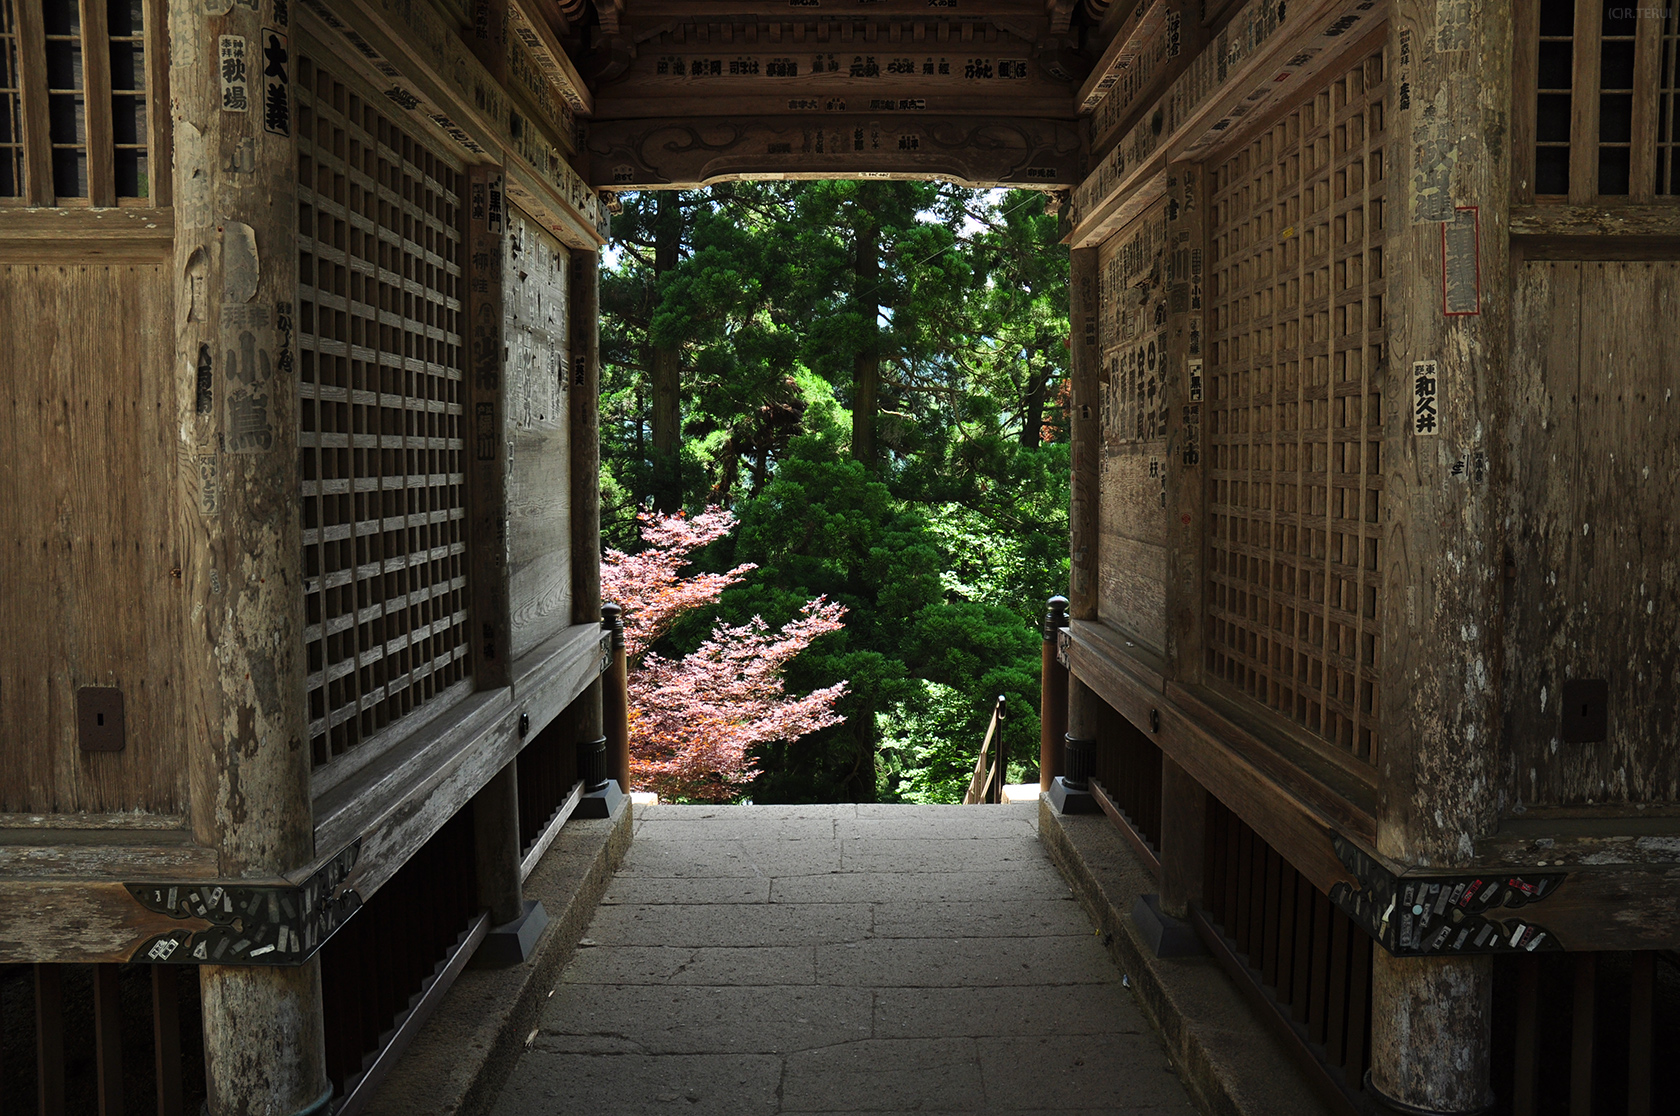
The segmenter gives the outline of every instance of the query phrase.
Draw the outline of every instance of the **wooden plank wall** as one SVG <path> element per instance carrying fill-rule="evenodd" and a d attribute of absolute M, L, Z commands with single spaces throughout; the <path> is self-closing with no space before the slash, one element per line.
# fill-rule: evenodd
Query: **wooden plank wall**
<path fill-rule="evenodd" d="M 21 263 L 0 266 L 0 400 L 5 409 L 0 432 L 0 628 L 8 637 L 0 643 L 0 813 L 186 812 L 187 791 L 173 680 L 180 652 L 178 557 L 174 532 L 176 379 L 169 374 L 173 351 L 173 304 L 163 266 L 138 263 L 72 266 Z M 122 689 L 127 747 L 115 753 L 83 753 L 78 744 L 75 691 L 81 686 L 114 686 Z"/>
<path fill-rule="evenodd" d="M 1506 647 L 1509 805 L 1676 803 L 1680 795 L 1680 653 L 1674 638 L 1680 627 L 1680 398 L 1680 340 L 1672 326 L 1680 306 L 1680 262 L 1529 260 L 1516 275 L 1512 400 L 1506 424 L 1512 474 Z M 1602 743 L 1572 743 L 1561 739 L 1560 686 L 1567 679 L 1604 679 L 1608 684 L 1608 739 Z"/>
<path fill-rule="evenodd" d="M 1167 403 L 1166 199 L 1162 198 L 1103 244 L 1098 255 L 1099 293 L 1098 337 L 1102 376 L 1099 523 L 1099 616 L 1159 654 L 1165 647 Z"/>
<path fill-rule="evenodd" d="M 534 219 L 514 207 L 510 212 L 506 245 L 504 342 L 506 346 L 508 467 L 508 565 L 511 612 L 511 658 L 517 659 L 571 623 L 570 500 L 567 390 L 569 382 L 569 251 Z"/>

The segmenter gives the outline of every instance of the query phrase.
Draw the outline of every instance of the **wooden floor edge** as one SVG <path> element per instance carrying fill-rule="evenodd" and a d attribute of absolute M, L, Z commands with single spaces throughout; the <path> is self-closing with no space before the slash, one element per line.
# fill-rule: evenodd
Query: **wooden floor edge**
<path fill-rule="evenodd" d="M 1258 1019 L 1242 1034 L 1242 1048 L 1233 1047 L 1229 1019 L 1254 1015 L 1245 998 L 1212 957 L 1161 959 L 1154 957 L 1129 911 L 1139 892 L 1154 890 L 1151 875 L 1103 814 L 1063 818 L 1040 796 L 1039 839 L 1097 928 L 1105 948 L 1128 979 L 1141 1008 L 1166 1042 L 1169 1058 L 1199 1110 L 1207 1116 L 1265 1116 L 1286 1111 L 1295 1116 L 1331 1116 L 1331 1112 L 1292 1063 L 1289 1055 Z M 1086 851 L 1099 852 L 1114 867 L 1093 867 Z M 1102 842 L 1101 850 L 1090 848 L 1092 842 Z"/>
<path fill-rule="evenodd" d="M 606 820 L 570 820 L 525 884 L 525 897 L 541 901 L 551 918 L 529 961 L 508 969 L 467 969 L 456 981 L 434 1017 L 395 1066 L 388 1081 L 363 1109 L 363 1116 L 479 1116 L 490 1111 L 540 1015 L 548 993 L 574 951 L 632 840 L 633 809 L 627 797 L 618 815 Z"/>

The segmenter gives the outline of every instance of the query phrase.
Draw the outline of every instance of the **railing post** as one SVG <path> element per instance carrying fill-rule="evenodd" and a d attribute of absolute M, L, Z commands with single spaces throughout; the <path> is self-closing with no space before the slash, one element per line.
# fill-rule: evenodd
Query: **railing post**
<path fill-rule="evenodd" d="M 1096 812 L 1098 807 L 1089 790 L 1088 781 L 1094 773 L 1097 723 L 1102 700 L 1081 680 L 1069 673 L 1068 730 L 1064 737 L 1063 775 L 1055 778 L 1049 791 L 1053 807 L 1062 814 Z"/>
<path fill-rule="evenodd" d="M 1059 595 L 1050 598 L 1042 627 L 1041 698 L 1040 791 L 1049 790 L 1056 775 L 1062 774 L 1062 749 L 1068 726 L 1068 695 L 1067 668 L 1058 658 L 1059 633 L 1067 626 L 1068 599 Z"/>
<path fill-rule="evenodd" d="M 630 784 L 628 668 L 622 608 L 614 602 L 602 605 L 602 628 L 611 632 L 611 659 L 605 679 L 603 698 L 605 729 L 607 740 L 607 769 L 609 776 L 617 781 L 621 790 L 628 791 Z"/>
<path fill-rule="evenodd" d="M 1005 695 L 998 695 L 994 708 L 993 718 L 995 727 L 995 767 L 996 777 L 989 797 L 991 802 L 1002 805 L 1005 801 L 1004 787 L 1007 776 L 1007 768 L 1008 758 L 1007 743 L 1004 736 Z"/>

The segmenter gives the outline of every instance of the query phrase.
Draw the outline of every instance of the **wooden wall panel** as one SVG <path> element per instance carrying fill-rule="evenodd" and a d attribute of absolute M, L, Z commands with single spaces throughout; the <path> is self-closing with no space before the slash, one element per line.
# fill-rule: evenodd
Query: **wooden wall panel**
<path fill-rule="evenodd" d="M 0 541 L 0 629 L 7 637 L 0 645 L 0 812 L 185 812 L 187 795 L 174 680 L 180 653 L 178 561 L 172 505 L 175 486 L 172 305 L 164 269 L 155 265 L 58 266 L 20 264 L 0 267 L 0 406 Z M 89 686 L 115 686 L 123 691 L 127 747 L 115 753 L 82 753 L 77 742 L 76 689 Z"/>
<path fill-rule="evenodd" d="M 571 623 L 569 439 L 566 395 L 569 381 L 568 250 L 535 220 L 512 208 L 506 242 L 504 339 L 506 346 L 508 466 L 508 565 L 512 627 L 510 656 L 515 660 Z"/>
<path fill-rule="evenodd" d="M 1513 484 L 1506 641 L 1510 806 L 1680 802 L 1680 650 L 1680 441 L 1680 341 L 1672 327 L 1680 306 L 1680 262 L 1532 261 L 1519 274 L 1514 308 L 1513 407 L 1507 427 Z M 1608 684 L 1608 739 L 1600 743 L 1563 740 L 1559 690 L 1566 679 L 1604 679 Z"/>
<path fill-rule="evenodd" d="M 1099 616 L 1159 653 L 1164 649 L 1166 554 L 1167 367 L 1166 202 L 1163 198 L 1109 239 L 1098 252 L 1099 295 L 1098 338 L 1102 375 L 1099 529 Z"/>

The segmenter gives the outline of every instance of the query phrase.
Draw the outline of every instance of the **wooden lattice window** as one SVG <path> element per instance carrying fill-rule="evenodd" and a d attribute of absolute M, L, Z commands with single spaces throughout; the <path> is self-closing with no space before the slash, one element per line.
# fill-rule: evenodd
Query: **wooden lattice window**
<path fill-rule="evenodd" d="M 1387 86 L 1381 52 L 1363 58 L 1211 171 L 1212 200 L 1209 395 L 1210 510 L 1208 567 L 1207 668 L 1214 683 L 1255 701 L 1350 755 L 1376 762 L 1380 631 L 1378 592 L 1384 529 L 1380 519 L 1385 200 L 1384 147 Z"/>
<path fill-rule="evenodd" d="M 24 180 L 24 155 L 19 67 L 18 29 L 12 0 L 0 0 L 0 198 L 22 196 Z"/>
<path fill-rule="evenodd" d="M 463 428 L 461 171 L 396 125 L 373 101 L 305 56 L 298 69 L 299 337 L 308 710 L 314 762 L 318 767 L 365 744 L 423 705 L 438 709 L 470 689 Z"/>
<path fill-rule="evenodd" d="M 153 193 L 149 177 L 150 128 L 145 0 L 0 0 L 0 199 L 35 205 L 116 205 L 127 199 L 149 199 Z"/>
<path fill-rule="evenodd" d="M 1641 201 L 1680 194 L 1680 165 L 1676 164 L 1675 122 L 1680 12 L 1674 5 L 1623 3 L 1618 0 L 1541 0 L 1536 8 L 1524 9 L 1518 49 L 1527 52 L 1533 78 L 1533 195 L 1584 203 L 1602 199 Z"/>

